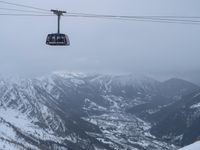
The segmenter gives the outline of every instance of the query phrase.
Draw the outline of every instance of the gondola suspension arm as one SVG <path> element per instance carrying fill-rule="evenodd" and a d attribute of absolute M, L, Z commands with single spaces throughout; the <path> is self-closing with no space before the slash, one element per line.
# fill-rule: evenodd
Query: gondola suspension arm
<path fill-rule="evenodd" d="M 62 17 L 64 13 L 68 13 L 65 11 L 55 10 L 51 10 L 56 16 L 57 14 L 58 20 L 58 29 L 57 33 L 60 34 L 60 23 L 61 15 Z"/>

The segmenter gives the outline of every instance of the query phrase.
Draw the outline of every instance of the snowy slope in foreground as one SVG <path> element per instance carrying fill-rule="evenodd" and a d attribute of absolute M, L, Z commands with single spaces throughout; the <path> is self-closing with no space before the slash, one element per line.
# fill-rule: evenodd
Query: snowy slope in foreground
<path fill-rule="evenodd" d="M 200 150 L 200 141 L 195 143 L 180 149 L 178 150 Z"/>

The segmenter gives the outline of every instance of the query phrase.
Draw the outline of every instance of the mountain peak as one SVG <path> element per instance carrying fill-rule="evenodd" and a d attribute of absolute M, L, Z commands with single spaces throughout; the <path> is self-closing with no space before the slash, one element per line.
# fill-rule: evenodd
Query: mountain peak
<path fill-rule="evenodd" d="M 163 82 L 163 84 L 183 84 L 192 85 L 197 87 L 198 86 L 193 83 L 189 81 L 179 78 L 173 77 L 175 78 L 171 78 Z"/>
<path fill-rule="evenodd" d="M 87 73 L 78 72 L 74 72 L 62 71 L 56 71 L 51 74 L 56 75 L 66 78 L 79 77 L 83 78 L 87 76 Z"/>

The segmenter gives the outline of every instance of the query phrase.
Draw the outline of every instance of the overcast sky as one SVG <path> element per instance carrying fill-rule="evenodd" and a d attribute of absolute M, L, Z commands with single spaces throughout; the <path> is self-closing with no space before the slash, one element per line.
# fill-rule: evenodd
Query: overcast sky
<path fill-rule="evenodd" d="M 142 22 L 111 20 L 76 18 L 62 18 L 62 26 L 61 31 L 70 37 L 71 47 L 50 47 L 44 44 L 48 33 L 56 32 L 56 17 L 10 17 L 0 16 L 1 20 L 0 29 L 0 74 L 7 75 L 34 76 L 39 76 L 57 70 L 92 72 L 125 72 L 129 73 L 140 72 L 144 73 L 157 72 L 172 72 L 200 70 L 200 25 L 163 24 L 163 23 Z M 61 9 L 71 12 L 75 12 L 121 15 L 155 15 L 200 16 L 200 0 L 41 0 L 10 0 L 10 2 L 19 3 L 49 9 Z M 18 8 L 6 5 L 0 3 L 0 7 L 9 8 Z M 5 11 L 0 10 L 3 14 Z"/>

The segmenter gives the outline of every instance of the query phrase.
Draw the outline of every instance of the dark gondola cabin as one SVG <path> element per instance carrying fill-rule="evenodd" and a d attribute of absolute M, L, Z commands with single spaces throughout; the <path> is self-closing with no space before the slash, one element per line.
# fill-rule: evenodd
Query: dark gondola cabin
<path fill-rule="evenodd" d="M 60 33 L 60 22 L 61 16 L 65 13 L 67 12 L 65 11 L 55 10 L 51 10 L 58 18 L 58 29 L 57 33 L 49 34 L 48 35 L 46 40 L 46 44 L 52 46 L 68 46 L 70 45 L 70 41 L 67 35 Z"/>
<path fill-rule="evenodd" d="M 60 34 L 56 33 L 54 34 L 50 34 L 47 36 L 46 43 L 47 45 L 56 46 L 69 46 L 70 44 L 70 42 L 68 36 L 64 34 Z"/>

